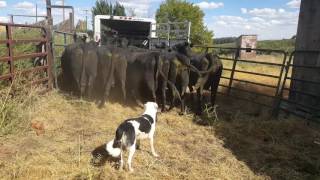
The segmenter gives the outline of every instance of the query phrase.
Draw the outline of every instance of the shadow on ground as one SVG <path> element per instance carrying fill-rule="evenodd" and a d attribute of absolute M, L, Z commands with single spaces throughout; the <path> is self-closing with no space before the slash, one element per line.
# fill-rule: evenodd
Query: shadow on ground
<path fill-rule="evenodd" d="M 257 174 L 262 174 L 268 176 L 272 179 L 320 179 L 320 145 L 316 143 L 320 136 L 320 125 L 314 123 L 292 117 L 285 119 L 280 119 L 274 120 L 263 117 L 263 113 L 256 115 L 249 115 L 235 109 L 231 112 L 220 109 L 219 113 L 221 121 L 216 122 L 213 126 L 213 133 L 224 142 L 224 147 L 230 150 L 235 155 L 237 159 L 244 162 Z"/>
<path fill-rule="evenodd" d="M 106 144 L 102 144 L 94 149 L 91 153 L 92 156 L 91 163 L 93 166 L 98 167 L 104 166 L 106 163 L 107 162 L 113 164 L 115 166 L 117 166 L 120 159 L 118 158 L 114 158 L 108 154 L 109 153 L 105 150 Z"/>

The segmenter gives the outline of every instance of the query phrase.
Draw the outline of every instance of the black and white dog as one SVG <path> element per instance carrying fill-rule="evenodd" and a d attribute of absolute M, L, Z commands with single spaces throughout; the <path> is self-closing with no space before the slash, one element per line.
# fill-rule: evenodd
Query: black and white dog
<path fill-rule="evenodd" d="M 114 139 L 107 143 L 106 150 L 111 156 L 116 157 L 120 157 L 120 170 L 123 169 L 123 163 L 122 150 L 129 150 L 128 161 L 127 160 L 129 172 L 134 170 L 131 165 L 132 159 L 136 149 L 136 145 L 140 146 L 139 145 L 139 140 L 149 138 L 150 142 L 151 150 L 153 156 L 158 157 L 158 155 L 155 151 L 154 146 L 154 137 L 156 122 L 158 106 L 156 102 L 147 102 L 144 106 L 145 111 L 141 117 L 126 120 L 120 124 L 116 131 L 115 139 Z"/>

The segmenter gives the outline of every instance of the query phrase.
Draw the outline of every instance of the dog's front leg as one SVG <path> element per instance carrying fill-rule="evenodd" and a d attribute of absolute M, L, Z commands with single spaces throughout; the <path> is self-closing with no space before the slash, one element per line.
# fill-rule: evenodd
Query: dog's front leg
<path fill-rule="evenodd" d="M 128 163 L 127 161 L 128 165 L 128 168 L 130 172 L 133 172 L 134 171 L 131 165 L 133 156 L 135 152 L 136 148 L 136 144 L 134 144 L 129 148 Z"/>
<path fill-rule="evenodd" d="M 153 156 L 158 157 L 160 156 L 155 152 L 154 145 L 154 141 L 153 137 L 150 137 L 150 143 L 152 154 Z"/>

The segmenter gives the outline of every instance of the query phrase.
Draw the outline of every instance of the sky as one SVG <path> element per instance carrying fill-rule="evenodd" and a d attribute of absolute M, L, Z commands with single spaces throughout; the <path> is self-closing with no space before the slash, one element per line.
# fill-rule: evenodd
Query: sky
<path fill-rule="evenodd" d="M 223 37 L 238 36 L 244 34 L 257 34 L 259 40 L 272 39 L 279 39 L 290 38 L 296 34 L 299 12 L 300 0 L 187 0 L 200 8 L 205 12 L 204 22 L 209 30 L 213 30 L 215 38 Z M 36 9 L 36 3 L 38 8 L 38 14 L 45 15 L 45 0 L 0 0 L 0 22 L 5 22 L 9 21 L 8 14 L 22 14 L 35 15 Z M 127 9 L 134 12 L 137 16 L 142 17 L 154 18 L 156 11 L 164 0 L 117 0 Z M 86 15 L 85 10 L 90 10 L 94 4 L 96 0 L 64 0 L 66 5 L 74 6 L 75 10 L 75 20 L 84 19 Z M 62 20 L 62 11 L 57 9 L 53 11 L 54 22 L 58 22 Z M 13 20 L 17 23 L 28 23 L 36 21 L 32 18 L 23 18 L 17 17 Z M 63 1 L 59 0 L 51 0 L 52 4 L 61 5 Z M 89 11 L 88 18 L 91 23 L 91 15 Z M 111 2 L 115 2 L 116 0 L 111 0 Z"/>

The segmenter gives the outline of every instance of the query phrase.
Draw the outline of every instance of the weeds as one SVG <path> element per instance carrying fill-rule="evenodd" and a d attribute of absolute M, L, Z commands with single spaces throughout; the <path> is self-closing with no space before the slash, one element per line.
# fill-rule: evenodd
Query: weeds
<path fill-rule="evenodd" d="M 218 105 L 210 106 L 212 105 L 206 104 L 205 105 L 202 115 L 198 117 L 199 116 L 194 116 L 193 121 L 197 124 L 203 125 L 207 125 L 211 127 L 213 127 L 214 124 L 219 121 L 217 110 Z"/>
<path fill-rule="evenodd" d="M 28 125 L 30 122 L 30 112 L 34 106 L 34 105 L 38 98 L 39 89 L 28 85 L 23 85 L 23 78 L 17 76 L 13 81 L 9 87 L 1 90 L 0 91 L 0 136 L 16 132 L 20 132 L 25 130 L 29 127 Z"/>

